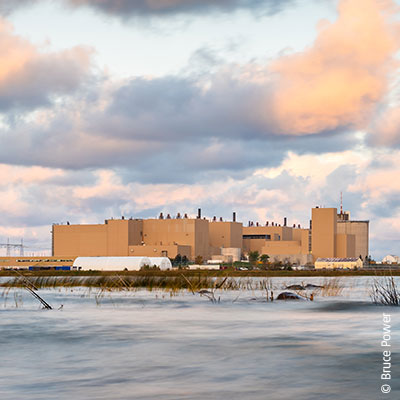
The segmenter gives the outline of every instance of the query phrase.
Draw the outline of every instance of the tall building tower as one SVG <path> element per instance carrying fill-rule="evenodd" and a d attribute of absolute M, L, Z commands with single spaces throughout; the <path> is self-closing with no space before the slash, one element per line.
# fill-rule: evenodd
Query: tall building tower
<path fill-rule="evenodd" d="M 312 209 L 312 233 L 311 237 L 312 243 L 312 254 L 315 261 L 318 258 L 328 258 L 336 256 L 336 245 L 337 223 L 337 208 L 321 208 L 317 207 Z"/>

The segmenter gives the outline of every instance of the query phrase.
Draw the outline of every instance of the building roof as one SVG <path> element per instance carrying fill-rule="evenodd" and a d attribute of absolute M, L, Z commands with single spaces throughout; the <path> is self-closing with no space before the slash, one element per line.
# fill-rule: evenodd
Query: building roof
<path fill-rule="evenodd" d="M 368 223 L 371 221 L 367 220 L 338 220 L 337 223 Z"/>
<path fill-rule="evenodd" d="M 315 261 L 318 262 L 355 262 L 359 260 L 359 258 L 319 258 Z"/>

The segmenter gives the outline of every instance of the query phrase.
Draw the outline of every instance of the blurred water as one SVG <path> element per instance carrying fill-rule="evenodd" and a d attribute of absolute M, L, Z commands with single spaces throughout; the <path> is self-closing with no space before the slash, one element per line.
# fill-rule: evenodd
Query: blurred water
<path fill-rule="evenodd" d="M 400 314 L 396 308 L 375 306 L 371 303 L 368 293 L 372 278 L 340 278 L 345 288 L 339 297 L 316 297 L 314 302 L 265 302 L 265 293 L 258 291 L 219 291 L 220 303 L 214 304 L 203 297 L 184 292 L 172 297 L 168 293 L 144 291 L 110 293 L 99 296 L 97 290 L 89 291 L 83 288 L 38 291 L 56 309 L 63 303 L 62 310 L 41 311 L 37 301 L 21 288 L 0 293 L 0 400 L 79 399 L 231 399 L 309 400 L 338 399 L 352 400 L 371 399 L 400 399 L 400 373 L 399 340 Z M 381 395 L 382 351 L 382 312 L 392 314 L 392 350 L 394 354 L 390 394 Z M 285 284 L 304 283 L 320 284 L 323 278 L 272 278 L 275 296 Z"/>

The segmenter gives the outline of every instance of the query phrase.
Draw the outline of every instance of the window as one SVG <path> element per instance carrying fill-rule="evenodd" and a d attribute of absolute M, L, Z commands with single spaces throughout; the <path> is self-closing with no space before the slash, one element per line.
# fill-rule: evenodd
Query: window
<path fill-rule="evenodd" d="M 271 235 L 266 235 L 255 234 L 251 235 L 243 235 L 243 239 L 256 239 L 269 240 L 271 239 Z"/>

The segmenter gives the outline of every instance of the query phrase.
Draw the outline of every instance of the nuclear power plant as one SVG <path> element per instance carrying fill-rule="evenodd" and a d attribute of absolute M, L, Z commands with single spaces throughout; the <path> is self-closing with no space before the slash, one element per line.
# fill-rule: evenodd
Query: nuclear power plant
<path fill-rule="evenodd" d="M 325 208 L 317 207 L 312 209 L 309 228 L 302 228 L 296 225 L 288 226 L 286 217 L 281 224 L 267 221 L 263 223 L 249 221 L 246 227 L 236 220 L 235 212 L 231 221 L 224 221 L 215 217 L 210 220 L 202 217 L 200 208 L 196 218 L 190 218 L 186 215 L 165 216 L 161 213 L 157 219 L 108 219 L 103 224 L 87 225 L 52 225 L 52 252 L 54 257 L 103 256 L 137 256 L 174 258 L 179 255 L 193 261 L 200 256 L 203 261 L 214 259 L 226 262 L 237 261 L 250 252 L 256 251 L 260 254 L 267 254 L 271 260 L 284 261 L 300 264 L 312 263 L 318 258 L 352 258 L 361 256 L 364 260 L 368 255 L 369 221 L 352 221 L 348 212 L 337 212 L 337 208 Z"/>
<path fill-rule="evenodd" d="M 348 258 L 360 258 L 365 261 L 369 254 L 369 221 L 352 221 L 349 212 L 338 212 L 336 208 L 315 207 L 311 211 L 310 227 L 303 228 L 298 225 L 289 226 L 285 217 L 281 223 L 265 221 L 264 223 L 249 221 L 246 226 L 236 220 L 236 213 L 233 213 L 231 221 L 225 221 L 221 218 L 214 217 L 210 219 L 202 217 L 200 208 L 196 217 L 189 218 L 187 214 L 174 216 L 161 214 L 156 219 L 137 219 L 131 218 L 109 219 L 100 224 L 52 224 L 52 256 L 45 258 L 36 257 L 30 259 L 26 257 L 0 258 L 0 268 L 13 265 L 37 261 L 38 265 L 52 264 L 63 266 L 70 264 L 78 257 L 167 257 L 174 260 L 178 255 L 191 261 L 234 262 L 245 258 L 252 252 L 268 255 L 270 262 L 287 262 L 299 265 L 314 264 L 317 259 Z"/>

